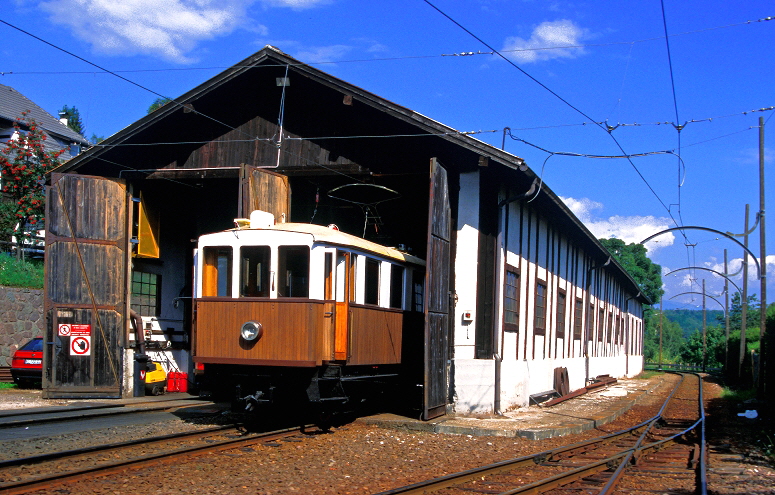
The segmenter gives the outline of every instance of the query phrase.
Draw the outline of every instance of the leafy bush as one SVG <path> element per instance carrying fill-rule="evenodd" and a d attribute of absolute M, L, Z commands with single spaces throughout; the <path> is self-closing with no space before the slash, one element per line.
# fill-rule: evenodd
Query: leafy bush
<path fill-rule="evenodd" d="M 0 254 L 0 285 L 14 287 L 42 289 L 44 284 L 44 264 L 40 261 L 19 260 L 6 254 Z"/>

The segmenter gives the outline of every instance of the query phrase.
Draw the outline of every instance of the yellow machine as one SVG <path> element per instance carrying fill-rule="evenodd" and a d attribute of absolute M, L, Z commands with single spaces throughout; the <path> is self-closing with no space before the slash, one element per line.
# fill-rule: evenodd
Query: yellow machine
<path fill-rule="evenodd" d="M 155 396 L 164 394 L 167 384 L 167 376 L 160 362 L 152 361 L 147 362 L 147 368 L 145 382 L 146 392 Z"/>

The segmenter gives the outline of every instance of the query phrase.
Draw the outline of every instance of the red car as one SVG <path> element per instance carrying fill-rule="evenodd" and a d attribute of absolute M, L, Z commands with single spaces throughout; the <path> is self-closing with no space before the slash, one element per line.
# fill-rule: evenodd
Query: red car
<path fill-rule="evenodd" d="M 20 388 L 31 388 L 35 383 L 39 385 L 42 379 L 42 371 L 43 349 L 42 336 L 29 341 L 20 348 L 13 354 L 11 368 L 11 373 L 14 381 Z"/>

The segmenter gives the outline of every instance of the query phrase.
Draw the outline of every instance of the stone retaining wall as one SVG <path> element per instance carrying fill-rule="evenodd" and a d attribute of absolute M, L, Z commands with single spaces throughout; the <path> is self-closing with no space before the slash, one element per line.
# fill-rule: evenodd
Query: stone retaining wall
<path fill-rule="evenodd" d="M 18 348 L 32 338 L 42 336 L 45 323 L 43 312 L 44 297 L 41 289 L 23 289 L 0 286 L 0 366 L 11 366 L 11 356 Z"/>

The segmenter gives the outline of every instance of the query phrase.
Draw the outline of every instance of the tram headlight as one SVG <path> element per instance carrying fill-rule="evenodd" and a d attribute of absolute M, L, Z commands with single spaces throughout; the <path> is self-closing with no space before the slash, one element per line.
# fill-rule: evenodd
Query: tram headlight
<path fill-rule="evenodd" d="M 261 323 L 254 321 L 248 321 L 242 325 L 240 332 L 242 338 L 247 341 L 253 341 L 259 339 L 261 336 L 263 331 Z"/>

